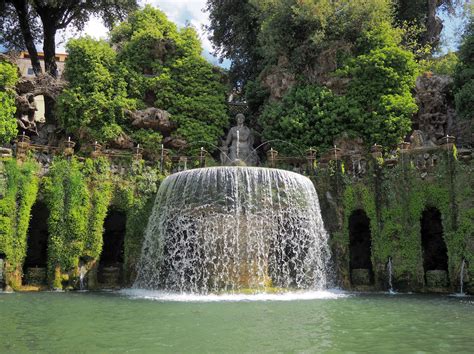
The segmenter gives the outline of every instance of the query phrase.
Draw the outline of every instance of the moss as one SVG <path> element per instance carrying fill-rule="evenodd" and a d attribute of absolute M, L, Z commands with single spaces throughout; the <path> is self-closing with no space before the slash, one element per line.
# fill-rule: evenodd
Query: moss
<path fill-rule="evenodd" d="M 436 207 L 442 215 L 443 234 L 448 253 L 448 270 L 451 290 L 456 290 L 459 283 L 460 266 L 463 258 L 467 261 L 470 278 L 474 278 L 474 224 L 472 164 L 461 162 L 454 158 L 452 149 L 439 149 L 430 153 L 436 155 L 438 163 L 421 170 L 415 168 L 417 158 L 425 158 L 424 151 L 400 155 L 399 164 L 392 168 L 385 167 L 372 160 L 367 174 L 362 178 L 339 176 L 339 183 L 335 187 L 336 175 L 330 181 L 324 174 L 318 178 L 326 179 L 326 182 L 316 181 L 325 222 L 329 219 L 333 223 L 329 227 L 331 234 L 331 242 L 336 259 L 338 273 L 342 275 L 343 285 L 349 288 L 349 217 L 355 209 L 363 209 L 370 220 L 372 243 L 371 257 L 375 276 L 375 286 L 383 290 L 387 284 L 387 272 L 386 267 L 389 256 L 393 258 L 394 285 L 401 290 L 424 290 L 425 284 L 421 238 L 421 217 L 425 208 Z M 333 206 L 324 197 L 328 192 L 332 193 Z M 333 215 L 341 215 L 343 222 L 338 224 Z"/>

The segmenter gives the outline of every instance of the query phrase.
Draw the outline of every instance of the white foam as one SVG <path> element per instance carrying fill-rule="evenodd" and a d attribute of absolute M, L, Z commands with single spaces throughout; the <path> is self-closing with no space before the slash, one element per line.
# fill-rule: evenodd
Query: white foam
<path fill-rule="evenodd" d="M 156 290 L 134 289 L 122 289 L 119 293 L 124 295 L 133 299 L 144 299 L 167 302 L 231 302 L 254 301 L 292 301 L 305 300 L 328 299 L 336 299 L 348 297 L 351 295 L 339 290 L 309 291 L 296 291 L 280 293 L 267 293 L 245 294 L 238 293 L 212 294 L 205 295 L 189 293 L 174 293 Z"/>

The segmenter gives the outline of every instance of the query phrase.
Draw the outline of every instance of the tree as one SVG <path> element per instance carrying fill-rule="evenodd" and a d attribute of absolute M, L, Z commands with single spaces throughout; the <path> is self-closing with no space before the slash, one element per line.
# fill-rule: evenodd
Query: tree
<path fill-rule="evenodd" d="M 15 96 L 14 87 L 18 78 L 17 68 L 9 62 L 0 58 L 0 144 L 9 142 L 17 135 L 17 123 L 15 117 L 16 108 L 15 103 Z"/>
<path fill-rule="evenodd" d="M 352 59 L 344 70 L 350 79 L 348 90 L 346 96 L 352 106 L 357 108 L 359 113 L 352 116 L 350 127 L 360 135 L 368 145 L 379 144 L 390 147 L 395 145 L 410 131 L 412 115 L 417 111 L 417 106 L 411 93 L 419 69 L 412 53 L 400 47 L 401 34 L 399 30 L 392 28 L 387 22 L 365 33 L 359 42 L 359 50 L 363 50 L 362 54 Z"/>
<path fill-rule="evenodd" d="M 261 12 L 258 7 L 258 4 L 251 0 L 236 0 L 232 1 L 222 0 L 208 0 L 206 4 L 206 9 L 209 13 L 210 24 L 206 28 L 209 34 L 209 38 L 213 44 L 216 55 L 231 60 L 230 75 L 230 81 L 237 87 L 243 87 L 247 81 L 255 79 L 259 73 L 261 58 L 257 42 L 261 24 Z"/>
<path fill-rule="evenodd" d="M 0 19 L 0 27 L 3 31 L 0 37 L 0 43 L 8 48 L 26 48 L 29 53 L 36 76 L 42 72 L 35 46 L 42 40 L 45 65 L 45 71 L 54 77 L 58 76 L 55 56 L 56 43 L 55 38 L 58 31 L 71 27 L 81 30 L 91 15 L 96 15 L 102 18 L 107 26 L 111 27 L 116 21 L 124 19 L 129 12 L 137 7 L 137 0 L 88 0 L 78 1 L 68 0 L 64 1 L 54 0 L 0 0 L 0 7 L 1 12 Z M 12 34 L 21 33 L 21 37 Z"/>
<path fill-rule="evenodd" d="M 101 142 L 108 142 L 117 138 L 123 131 L 123 126 L 125 122 L 124 109 L 134 107 L 134 101 L 127 98 L 126 83 L 124 78 L 125 74 L 125 69 L 117 63 L 115 52 L 108 43 L 102 40 L 95 40 L 88 37 L 68 41 L 67 48 L 69 55 L 65 69 L 65 77 L 69 84 L 57 99 L 57 116 L 59 121 L 68 133 L 76 134 L 79 138 L 90 141 L 97 140 Z"/>
<path fill-rule="evenodd" d="M 454 91 L 455 97 L 456 109 L 459 116 L 464 119 L 472 119 L 474 110 L 474 14 L 471 14 L 471 16 L 464 33 L 462 43 L 459 50 L 459 62 L 455 71 L 455 87 Z"/>
<path fill-rule="evenodd" d="M 217 54 L 232 61 L 231 74 L 234 82 L 242 84 L 256 79 L 270 65 L 276 64 L 284 56 L 297 74 L 303 73 L 307 68 L 319 64 L 314 60 L 326 49 L 342 47 L 346 44 L 348 48 L 363 31 L 380 22 L 390 20 L 391 2 L 387 0 L 304 0 L 242 0 L 236 1 L 208 0 L 207 9 L 210 14 L 210 24 L 208 30 Z"/>
<path fill-rule="evenodd" d="M 153 106 L 158 107 L 171 113 L 173 121 L 178 124 L 178 129 L 172 133 L 172 137 L 184 139 L 189 142 L 204 141 L 207 149 L 218 143 L 218 138 L 222 136 L 228 123 L 225 101 L 226 87 L 223 72 L 209 63 L 201 56 L 202 48 L 196 32 L 191 26 L 178 30 L 175 24 L 169 21 L 164 13 L 147 5 L 143 10 L 135 12 L 124 22 L 115 28 L 111 35 L 112 44 L 118 49 L 118 59 L 128 70 L 127 80 L 129 84 L 128 88 L 130 96 L 137 99 L 140 107 Z"/>

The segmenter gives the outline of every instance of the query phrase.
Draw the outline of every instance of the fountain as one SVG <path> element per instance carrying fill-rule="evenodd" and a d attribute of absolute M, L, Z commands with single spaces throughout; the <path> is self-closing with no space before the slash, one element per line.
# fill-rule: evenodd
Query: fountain
<path fill-rule="evenodd" d="M 392 257 L 388 257 L 387 269 L 388 277 L 388 282 L 389 288 L 388 290 L 389 294 L 396 294 L 396 293 L 393 288 L 392 279 L 393 274 L 392 263 Z"/>
<path fill-rule="evenodd" d="M 311 181 L 304 176 L 291 172 L 275 169 L 251 167 L 212 167 L 179 172 L 167 177 L 160 186 L 152 213 L 149 219 L 134 288 L 151 289 L 205 294 L 226 291 L 240 292 L 248 289 L 263 290 L 270 288 L 324 289 L 328 281 L 327 271 L 329 259 L 328 235 L 323 226 L 317 194 Z"/>
<path fill-rule="evenodd" d="M 85 290 L 85 283 L 84 285 L 85 276 L 87 273 L 86 267 L 83 265 L 81 265 L 79 269 L 79 290 Z"/>
<path fill-rule="evenodd" d="M 462 296 L 465 295 L 463 289 L 464 291 L 464 274 L 465 262 L 466 264 L 465 259 L 463 259 L 461 264 L 460 273 L 460 293 L 458 293 Z"/>

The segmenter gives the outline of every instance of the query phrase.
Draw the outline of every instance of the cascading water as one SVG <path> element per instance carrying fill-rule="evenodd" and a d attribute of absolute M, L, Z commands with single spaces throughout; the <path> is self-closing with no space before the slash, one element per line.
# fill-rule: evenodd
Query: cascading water
<path fill-rule="evenodd" d="M 133 287 L 148 289 L 162 289 L 171 291 L 203 293 L 249 289 L 262 289 L 270 286 L 286 288 L 321 289 L 326 288 L 329 257 L 328 236 L 323 226 L 317 194 L 311 181 L 302 175 L 282 170 L 250 167 L 215 167 L 190 170 L 174 174 L 165 179 L 161 185 L 147 227 L 136 281 Z"/>

